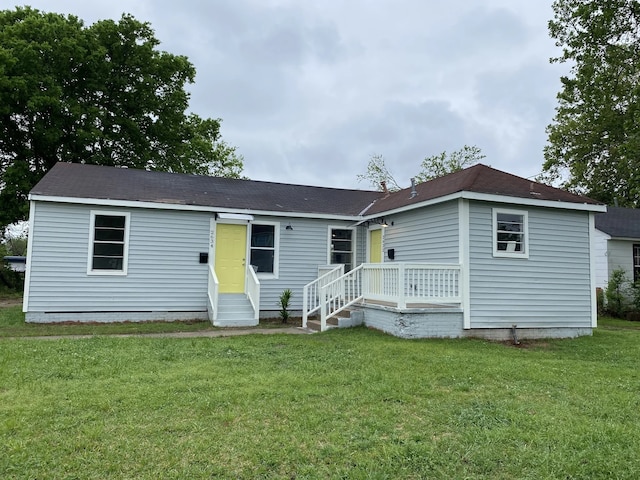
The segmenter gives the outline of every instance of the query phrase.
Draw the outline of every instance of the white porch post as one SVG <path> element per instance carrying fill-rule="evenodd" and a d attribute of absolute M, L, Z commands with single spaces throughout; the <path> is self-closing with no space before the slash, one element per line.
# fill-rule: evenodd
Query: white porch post
<path fill-rule="evenodd" d="M 469 229 L 469 201 L 460 197 L 458 204 L 459 214 L 459 262 L 461 266 L 460 275 L 461 302 L 463 310 L 463 329 L 471 329 L 471 315 L 470 292 L 470 267 L 469 238 L 470 234 Z"/>
<path fill-rule="evenodd" d="M 398 289 L 399 287 L 398 296 L 398 308 L 402 309 L 406 308 L 406 303 L 405 280 L 405 266 L 404 262 L 399 264 L 398 279 Z"/>

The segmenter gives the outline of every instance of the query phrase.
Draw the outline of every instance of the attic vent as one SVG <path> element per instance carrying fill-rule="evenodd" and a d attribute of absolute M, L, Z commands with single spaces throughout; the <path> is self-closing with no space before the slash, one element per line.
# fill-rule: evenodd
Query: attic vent
<path fill-rule="evenodd" d="M 412 177 L 410 180 L 411 180 L 411 188 L 410 197 L 411 199 L 417 196 L 418 194 L 416 189 L 415 178 Z"/>

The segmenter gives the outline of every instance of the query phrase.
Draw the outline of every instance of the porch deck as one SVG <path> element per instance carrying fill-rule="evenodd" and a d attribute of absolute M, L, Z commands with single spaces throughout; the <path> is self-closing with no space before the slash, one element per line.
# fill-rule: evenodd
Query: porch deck
<path fill-rule="evenodd" d="M 321 331 L 328 328 L 327 320 L 353 306 L 365 311 L 373 309 L 395 314 L 424 315 L 428 313 L 457 313 L 461 318 L 462 306 L 462 295 L 461 266 L 454 264 L 434 264 L 404 263 L 363 264 L 349 272 L 343 274 L 343 267 L 339 266 L 305 286 L 303 293 L 303 326 L 305 326 L 309 315 L 320 312 Z"/>

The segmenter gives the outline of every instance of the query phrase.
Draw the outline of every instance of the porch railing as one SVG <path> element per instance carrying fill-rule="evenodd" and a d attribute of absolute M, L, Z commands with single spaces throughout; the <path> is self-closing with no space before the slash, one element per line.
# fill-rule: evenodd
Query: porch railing
<path fill-rule="evenodd" d="M 317 312 L 320 308 L 320 288 L 325 285 L 344 275 L 344 265 L 340 264 L 341 265 L 327 266 L 328 271 L 319 276 L 316 280 L 304 286 L 303 291 L 303 310 L 302 325 L 305 329 L 307 325 L 308 316 Z"/>
<path fill-rule="evenodd" d="M 363 275 L 363 293 L 367 300 L 395 303 L 399 309 L 424 304 L 461 303 L 461 293 L 461 265 L 441 264 L 397 263 L 389 264 L 381 263 L 379 264 L 365 264 Z"/>
<path fill-rule="evenodd" d="M 257 320 L 259 319 L 260 304 L 260 283 L 254 270 L 252 266 L 248 265 L 246 270 L 245 281 L 245 291 L 250 302 L 254 310 L 254 319 Z"/>
<path fill-rule="evenodd" d="M 208 305 L 207 303 L 209 318 L 212 323 L 217 320 L 218 310 L 219 282 L 212 264 L 209 264 L 208 289 Z"/>
<path fill-rule="evenodd" d="M 320 309 L 321 330 L 325 330 L 327 320 L 353 304 L 364 301 L 378 302 L 399 308 L 417 308 L 435 304 L 453 304 L 462 302 L 461 265 L 447 264 L 393 263 L 363 264 L 347 273 L 318 286 L 319 306 L 311 310 L 305 302 L 303 317 L 303 326 L 306 326 L 306 316 Z"/>

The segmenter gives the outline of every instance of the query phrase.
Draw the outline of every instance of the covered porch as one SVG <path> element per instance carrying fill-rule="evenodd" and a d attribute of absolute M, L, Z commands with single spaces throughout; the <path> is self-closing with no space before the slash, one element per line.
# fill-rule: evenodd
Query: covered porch
<path fill-rule="evenodd" d="M 311 315 L 319 316 L 321 332 L 329 328 L 327 321 L 349 309 L 357 308 L 364 311 L 364 323 L 368 325 L 399 336 L 461 336 L 463 327 L 463 274 L 460 264 L 441 264 L 390 262 L 363 264 L 345 274 L 343 265 L 337 265 L 303 288 L 303 313 L 302 324 L 305 328 Z"/>

